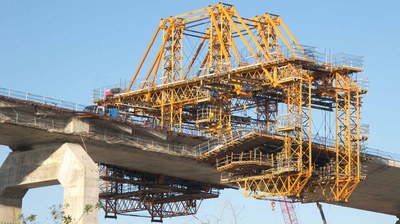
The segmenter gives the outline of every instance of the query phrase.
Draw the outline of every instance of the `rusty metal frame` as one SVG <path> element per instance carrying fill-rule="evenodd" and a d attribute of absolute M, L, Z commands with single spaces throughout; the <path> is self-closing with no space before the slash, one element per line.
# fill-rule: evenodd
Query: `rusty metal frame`
<path fill-rule="evenodd" d="M 196 213 L 198 210 L 202 200 L 218 197 L 220 187 L 215 187 L 208 184 L 204 184 L 161 175 L 130 171 L 119 167 L 103 164 L 99 164 L 100 172 L 100 193 L 99 198 L 107 218 L 115 218 L 121 214 L 128 214 L 143 211 L 147 211 L 153 221 L 160 221 L 164 218 L 197 214 Z"/>

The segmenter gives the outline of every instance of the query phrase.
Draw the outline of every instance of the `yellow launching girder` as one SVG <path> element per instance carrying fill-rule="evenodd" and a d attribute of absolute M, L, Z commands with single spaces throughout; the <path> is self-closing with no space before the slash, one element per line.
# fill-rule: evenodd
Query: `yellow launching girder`
<path fill-rule="evenodd" d="M 243 56 L 239 55 L 237 46 L 242 46 L 258 63 L 264 61 L 270 61 L 282 54 L 281 50 L 278 46 L 278 40 L 281 39 L 290 52 L 295 56 L 300 52 L 304 51 L 278 16 L 267 14 L 249 19 L 243 18 L 239 15 L 233 6 L 222 4 L 219 4 L 188 13 L 170 17 L 161 21 L 129 85 L 128 90 L 131 90 L 133 84 L 141 71 L 151 49 L 157 47 L 153 46 L 162 29 L 162 42 L 155 55 L 150 67 L 147 71 L 144 81 L 150 87 L 155 85 L 156 77 L 161 75 L 165 83 L 181 80 L 184 78 L 190 78 L 189 74 L 194 75 L 197 71 L 192 71 L 195 60 L 202 62 L 200 56 L 204 59 L 208 68 L 214 65 L 218 62 L 219 69 L 235 63 L 243 61 Z M 201 39 L 196 52 L 186 56 L 191 62 L 189 66 L 183 69 L 182 43 L 191 37 Z M 180 76 L 169 77 L 168 72 L 172 66 L 173 67 L 186 75 Z M 208 42 L 208 51 L 205 55 L 199 55 L 201 49 L 206 46 L 204 42 Z M 162 73 L 159 72 L 160 64 L 170 62 L 168 69 L 164 68 Z M 287 32 L 289 39 L 284 36 L 283 32 Z M 282 26 L 283 30 L 281 32 L 278 26 Z M 235 57 L 232 57 L 232 49 L 234 52 Z M 265 33 L 264 27 L 269 27 Z M 167 56 L 169 60 L 163 61 Z M 273 47 L 274 52 L 270 52 Z M 272 81 L 272 77 L 267 77 Z M 148 86 L 142 86 L 143 89 Z"/>
<path fill-rule="evenodd" d="M 116 108 L 130 120 L 137 122 L 156 117 L 157 121 L 154 126 L 173 131 L 208 136 L 210 141 L 197 147 L 200 160 L 210 163 L 223 172 L 222 182 L 237 185 L 244 190 L 245 195 L 257 198 L 276 196 L 291 196 L 303 201 L 346 201 L 362 178 L 360 174 L 360 141 L 366 140 L 360 134 L 360 118 L 361 96 L 367 91 L 359 87 L 356 73 L 363 71 L 363 58 L 344 54 L 335 57 L 318 53 L 316 48 L 300 45 L 279 15 L 267 14 L 249 18 L 242 17 L 232 5 L 220 3 L 202 9 L 161 20 L 127 89 L 121 92 L 97 101 L 98 105 Z M 328 145 L 326 138 L 324 143 L 316 142 L 314 135 L 319 133 L 311 128 L 327 121 L 312 114 L 321 111 L 333 114 L 336 120 L 334 141 Z"/>

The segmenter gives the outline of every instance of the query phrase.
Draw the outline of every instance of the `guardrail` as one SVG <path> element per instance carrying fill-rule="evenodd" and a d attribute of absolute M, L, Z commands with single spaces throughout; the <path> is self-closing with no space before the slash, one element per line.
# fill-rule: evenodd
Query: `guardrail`
<path fill-rule="evenodd" d="M 273 135 L 284 137 L 285 135 L 281 133 L 280 133 L 275 129 L 268 130 L 268 131 L 264 129 L 240 129 L 242 130 L 237 130 L 224 134 L 220 137 L 216 139 L 212 139 L 208 141 L 198 145 L 194 147 L 194 151 L 199 154 L 211 151 L 215 148 L 222 145 L 232 141 L 240 139 L 251 132 Z M 317 135 L 313 135 L 312 140 L 313 144 L 323 145 L 324 146 L 331 147 L 335 147 L 336 142 L 335 139 L 330 138 Z M 308 140 L 305 136 L 303 140 Z"/>
<path fill-rule="evenodd" d="M 348 67 L 363 68 L 364 66 L 364 58 L 359 56 L 352 55 L 348 54 L 340 53 L 332 56 L 332 66 L 335 67 L 341 67 L 343 66 Z"/>
<path fill-rule="evenodd" d="M 135 135 L 129 135 L 121 133 L 116 133 L 108 131 L 105 129 L 101 130 L 97 130 L 93 132 L 96 136 L 107 142 L 120 141 L 124 143 L 122 144 L 125 144 L 130 141 L 152 149 L 155 150 L 166 151 L 175 153 L 179 155 L 191 156 L 193 157 L 197 156 L 192 147 L 190 147 L 182 145 L 171 144 L 165 143 L 161 143 L 157 141 L 147 140 L 139 137 Z"/>
<path fill-rule="evenodd" d="M 256 150 L 252 151 L 235 153 L 233 153 L 229 154 L 222 158 L 217 159 L 216 162 L 216 168 L 228 165 L 233 163 L 240 162 L 256 162 L 260 164 L 265 164 L 267 163 L 272 166 L 273 162 L 273 157 L 267 154 L 263 154 L 261 151 L 257 151 Z"/>
<path fill-rule="evenodd" d="M 304 45 L 300 45 L 301 49 L 296 45 L 291 45 L 291 49 L 286 45 L 279 48 L 280 52 L 275 52 L 281 56 L 276 58 L 293 58 L 293 57 L 313 60 L 317 62 L 317 64 L 324 66 L 339 67 L 346 66 L 344 67 L 360 68 L 364 68 L 364 57 L 349 54 L 341 53 L 336 54 L 332 55 L 326 52 L 324 53 L 318 52 L 318 48 Z"/>
<path fill-rule="evenodd" d="M 47 105 L 58 107 L 65 109 L 76 111 L 83 111 L 85 107 L 85 105 L 70 102 L 62 100 L 49 97 L 42 96 L 25 92 L 18 91 L 7 88 L 0 88 L 0 95 L 5 97 L 28 101 L 29 101 L 42 104 Z"/>
<path fill-rule="evenodd" d="M 47 117 L 38 117 L 34 115 L 22 114 L 15 113 L 11 114 L 7 114 L 3 112 L 1 113 L 0 114 L 0 120 L 11 121 L 12 121 L 18 124 L 33 126 L 44 129 L 55 129 L 64 130 L 66 126 L 66 122 L 60 119 L 55 120 Z"/>
<path fill-rule="evenodd" d="M 329 52 L 319 52 L 317 47 L 293 44 L 289 46 L 285 45 L 279 47 L 273 51 L 269 52 L 272 59 L 268 59 L 263 56 L 261 52 L 258 52 L 254 55 L 249 52 L 243 52 L 247 55 L 241 55 L 241 59 L 239 63 L 233 56 L 230 61 L 228 61 L 223 64 L 222 68 L 217 69 L 216 67 L 205 66 L 198 63 L 193 64 L 191 67 L 184 67 L 181 69 L 185 72 L 190 69 L 188 77 L 194 77 L 195 74 L 207 74 L 228 72 L 230 70 L 265 63 L 270 60 L 277 61 L 288 58 L 304 59 L 313 61 L 318 65 L 325 67 L 337 67 L 364 68 L 364 57 L 344 53 L 332 54 Z M 115 88 L 126 90 L 130 83 L 126 80 L 122 80 L 118 83 L 113 85 L 97 88 L 92 90 L 93 100 L 99 100 L 105 97 L 105 91 Z M 154 85 L 149 85 L 151 83 L 135 82 L 129 91 L 142 89 L 142 85 L 146 89 L 150 87 L 159 86 L 163 84 L 163 79 L 162 78 L 156 79 Z"/>
<path fill-rule="evenodd" d="M 382 158 L 391 160 L 400 161 L 400 154 L 398 154 L 387 152 L 380 150 L 372 148 L 367 148 L 361 152 L 361 154 L 366 156 L 370 155 Z"/>
<path fill-rule="evenodd" d="M 100 87 L 92 90 L 92 94 L 93 100 L 99 100 L 104 98 L 105 96 L 105 92 L 108 90 L 115 88 L 119 88 L 123 90 L 127 89 L 127 88 L 129 84 L 130 83 L 126 80 L 124 80 L 112 85 Z M 138 89 L 139 86 L 135 83 L 136 86 L 132 87 L 132 89 Z"/>
<path fill-rule="evenodd" d="M 217 146 L 236 139 L 239 139 L 251 131 L 242 130 L 222 137 L 218 139 L 213 139 L 196 146 L 193 148 L 180 145 L 168 144 L 142 139 L 136 136 L 132 136 L 124 134 L 116 134 L 105 130 L 102 132 L 97 131 L 95 134 L 99 135 L 103 140 L 108 141 L 118 140 L 125 141 L 131 141 L 154 148 L 170 151 L 182 155 L 197 156 L 201 153 L 208 151 Z M 14 122 L 22 124 L 35 126 L 41 128 L 57 129 L 64 130 L 67 124 L 66 122 L 45 117 L 37 117 L 33 115 L 24 115 L 16 113 L 14 114 L 8 114 L 0 113 L 0 120 L 11 120 Z M 369 155 L 392 160 L 400 161 L 400 154 L 397 154 L 383 151 L 378 149 L 371 148 L 367 148 L 361 151 L 361 154 L 365 156 Z M 315 143 L 323 145 L 334 146 L 334 140 L 332 139 L 319 136 L 313 136 L 313 143 Z M 278 134 L 275 131 L 273 134 Z"/>
<path fill-rule="evenodd" d="M 212 139 L 196 146 L 193 148 L 195 153 L 198 154 L 204 153 L 210 151 L 219 146 L 239 139 L 246 135 L 246 134 L 250 132 L 250 130 L 237 130 L 235 131 L 229 132 L 225 134 L 218 138 Z"/>
<path fill-rule="evenodd" d="M 116 133 L 109 131 L 106 129 L 97 130 L 89 132 L 81 134 L 88 135 L 89 138 L 96 138 L 103 141 L 110 142 L 117 141 L 121 142 L 125 144 L 130 141 L 141 145 L 146 147 L 150 147 L 156 150 L 171 152 L 181 155 L 190 156 L 195 157 L 196 155 L 192 147 L 187 146 L 164 143 L 143 139 L 136 136 L 120 133 Z M 0 112 L 0 121 L 11 121 L 23 125 L 32 126 L 43 129 L 49 129 L 64 132 L 67 126 L 68 122 L 64 120 L 58 119 L 54 119 L 47 117 L 42 117 L 33 115 L 26 114 L 12 113 L 8 113 Z"/>

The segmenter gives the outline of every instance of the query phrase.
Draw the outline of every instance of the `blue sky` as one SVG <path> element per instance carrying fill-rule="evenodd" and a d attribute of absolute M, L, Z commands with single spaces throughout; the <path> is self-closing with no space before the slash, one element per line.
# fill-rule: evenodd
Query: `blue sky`
<path fill-rule="evenodd" d="M 160 19 L 173 15 L 179 14 L 217 3 L 217 1 L 182 0 L 146 1 L 12 1 L 0 0 L 0 87 L 10 88 L 84 104 L 90 104 L 92 89 L 118 82 L 123 78 L 129 81 Z M 249 17 L 267 12 L 280 14 L 300 43 L 317 47 L 322 51 L 329 49 L 333 52 L 343 52 L 365 56 L 365 74 L 369 79 L 370 86 L 368 94 L 364 101 L 362 120 L 370 125 L 370 137 L 369 146 L 398 154 L 397 141 L 400 136 L 398 129 L 399 93 L 400 76 L 395 66 L 400 65 L 400 13 L 400 1 L 388 0 L 379 2 L 370 0 L 304 1 L 275 0 L 265 1 L 248 0 L 246 1 L 231 1 L 242 16 Z M 226 203 L 231 203 L 237 212 L 243 208 L 238 218 L 238 223 L 283 223 L 279 209 L 272 213 L 269 202 L 244 199 L 239 191 L 226 191 L 217 199 L 204 202 L 198 216 L 201 220 L 216 223 Z M 394 223 L 396 219 L 391 216 L 328 205 L 323 205 L 329 223 Z M 45 221 L 50 205 L 62 202 L 62 188 L 58 186 L 31 190 L 25 198 L 23 208 L 25 214 L 36 213 Z M 303 223 L 321 223 L 316 205 L 296 205 L 298 215 Z M 121 217 L 116 220 L 104 221 L 102 217 L 100 223 L 150 223 L 147 219 Z M 228 215 L 231 210 L 228 205 L 219 223 L 234 223 L 232 217 Z M 191 217 L 165 221 L 167 223 L 184 223 L 199 222 Z M 0 162 L 5 159 L 9 151 L 6 147 L 0 147 Z"/>

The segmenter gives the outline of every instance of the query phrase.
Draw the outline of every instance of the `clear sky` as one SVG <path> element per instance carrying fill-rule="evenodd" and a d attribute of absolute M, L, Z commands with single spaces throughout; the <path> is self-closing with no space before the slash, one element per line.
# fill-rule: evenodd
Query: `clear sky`
<path fill-rule="evenodd" d="M 130 80 L 135 69 L 160 19 L 205 7 L 218 1 L 183 0 L 135 1 L 122 0 L 118 1 L 10 1 L 0 0 L 0 87 L 10 88 L 84 104 L 90 104 L 92 89 L 118 82 L 122 79 Z M 283 19 L 300 43 L 317 47 L 322 51 L 329 49 L 333 52 L 343 52 L 365 56 L 365 74 L 369 79 L 370 86 L 368 94 L 364 101 L 362 116 L 363 123 L 370 123 L 370 137 L 369 146 L 398 154 L 399 124 L 399 94 L 400 76 L 395 66 L 400 65 L 400 1 L 396 0 L 374 1 L 370 0 L 303 1 L 275 0 L 247 0 L 226 2 L 233 4 L 242 16 L 249 17 L 267 12 L 282 15 Z M 235 212 L 241 212 L 237 217 L 237 223 L 282 223 L 282 218 L 279 208 L 273 212 L 269 202 L 243 198 L 240 191 L 224 191 L 220 198 L 204 202 L 197 217 L 205 223 L 233 223 L 231 203 Z M 23 208 L 25 214 L 38 214 L 42 223 L 50 223 L 47 208 L 62 201 L 62 188 L 58 186 L 29 191 L 24 200 Z M 361 223 L 365 224 L 386 223 L 395 223 L 396 217 L 324 204 L 324 209 L 329 223 Z M 315 204 L 308 205 L 296 205 L 297 214 L 302 223 L 318 224 L 322 222 Z M 100 212 L 100 223 L 150 223 L 148 219 L 120 217 L 116 220 L 104 220 Z M 165 223 L 201 223 L 193 217 L 167 219 Z M 5 159 L 9 151 L 6 147 L 0 147 L 0 162 Z"/>

